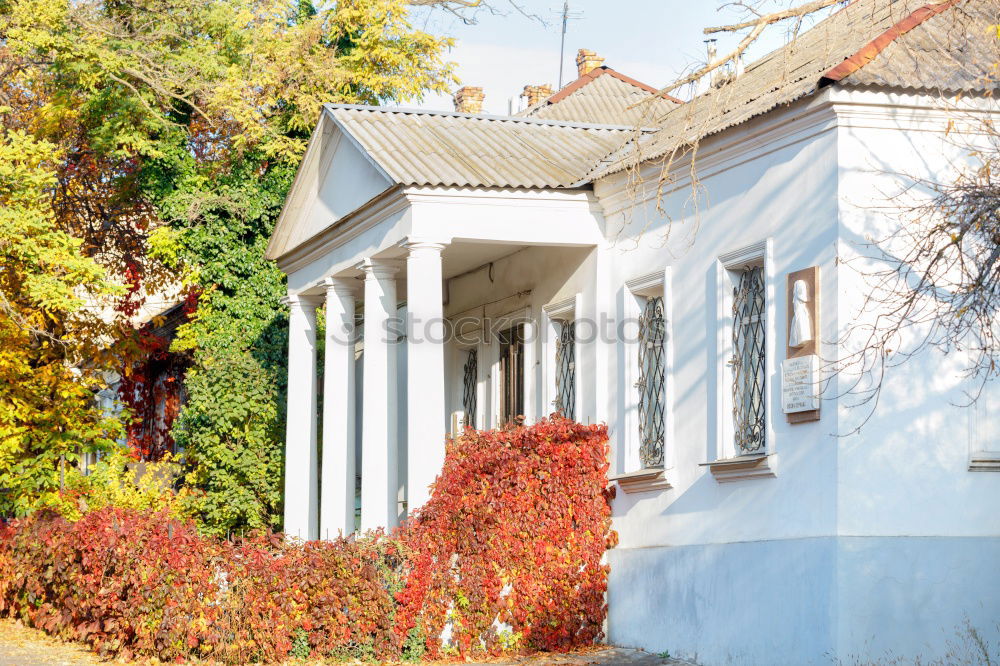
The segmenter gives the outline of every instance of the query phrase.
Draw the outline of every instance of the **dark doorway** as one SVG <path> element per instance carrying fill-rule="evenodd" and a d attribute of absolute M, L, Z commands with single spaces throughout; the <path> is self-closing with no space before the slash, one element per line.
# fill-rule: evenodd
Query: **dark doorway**
<path fill-rule="evenodd" d="M 518 420 L 524 414 L 524 379 L 523 364 L 524 344 L 523 325 L 519 324 L 499 332 L 500 358 L 500 424 L 505 425 Z"/>

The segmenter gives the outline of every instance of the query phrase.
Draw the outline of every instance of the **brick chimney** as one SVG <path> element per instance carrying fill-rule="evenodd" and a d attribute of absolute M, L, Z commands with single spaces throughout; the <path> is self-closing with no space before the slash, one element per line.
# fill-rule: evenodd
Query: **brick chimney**
<path fill-rule="evenodd" d="M 468 86 L 463 86 L 454 93 L 453 98 L 455 111 L 462 113 L 475 114 L 481 113 L 485 96 L 482 87 Z"/>
<path fill-rule="evenodd" d="M 546 99 L 554 94 L 553 88 L 548 84 L 542 84 L 540 85 L 525 85 L 523 91 L 520 96 L 527 98 L 527 106 L 532 107 Z"/>
<path fill-rule="evenodd" d="M 583 76 L 589 73 L 603 64 L 604 58 L 600 57 L 593 51 L 585 49 L 579 49 L 577 54 L 576 61 L 578 69 L 578 76 Z"/>

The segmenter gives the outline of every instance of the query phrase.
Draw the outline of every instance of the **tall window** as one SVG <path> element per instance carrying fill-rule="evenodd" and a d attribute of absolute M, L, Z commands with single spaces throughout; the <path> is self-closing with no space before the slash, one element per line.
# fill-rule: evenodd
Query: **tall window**
<path fill-rule="evenodd" d="M 665 329 L 663 297 L 650 297 L 646 300 L 639 322 L 638 366 L 639 376 L 636 386 L 639 392 L 638 410 L 639 414 L 640 444 L 639 454 L 641 463 L 644 468 L 662 467 L 664 463 L 665 405 L 666 396 L 664 351 Z"/>
<path fill-rule="evenodd" d="M 732 397 L 735 443 L 738 454 L 763 453 L 765 446 L 765 284 L 764 268 L 759 266 L 746 268 L 739 272 L 733 295 L 733 355 L 731 362 L 733 372 Z"/>
<path fill-rule="evenodd" d="M 462 401 L 464 413 L 464 425 L 471 427 L 476 427 L 477 403 L 478 361 L 477 349 L 469 349 L 467 353 L 466 361 L 463 367 L 463 394 Z"/>
<path fill-rule="evenodd" d="M 971 386 L 968 390 L 969 394 L 978 396 L 970 411 L 972 419 L 970 456 L 969 471 L 983 471 L 1000 472 L 1000 383 L 996 380 L 988 381 L 980 387 L 978 378 L 972 378 L 969 382 Z"/>
<path fill-rule="evenodd" d="M 559 335 L 556 345 L 556 385 L 557 391 L 555 409 L 569 419 L 575 419 L 576 387 L 575 356 L 575 323 L 570 321 L 560 321 L 559 326 Z"/>
<path fill-rule="evenodd" d="M 523 329 L 522 325 L 516 325 L 499 333 L 500 359 L 500 411 L 499 415 L 501 425 L 513 422 L 524 413 L 524 385 L 523 364 L 524 344 Z"/>

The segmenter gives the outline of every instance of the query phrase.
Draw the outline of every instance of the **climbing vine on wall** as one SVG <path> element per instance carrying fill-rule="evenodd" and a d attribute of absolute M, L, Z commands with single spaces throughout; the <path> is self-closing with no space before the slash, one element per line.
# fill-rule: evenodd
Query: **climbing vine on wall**
<path fill-rule="evenodd" d="M 159 461 L 166 453 L 176 453 L 172 428 L 181 408 L 185 391 L 183 378 L 190 363 L 190 353 L 170 351 L 172 336 L 158 327 L 163 317 L 154 317 L 152 321 L 145 323 L 131 333 L 131 345 L 124 346 L 131 351 L 124 358 L 122 375 L 117 391 L 118 398 L 128 410 L 129 419 L 126 431 L 126 441 L 133 459 L 145 461 Z M 179 306 L 180 311 L 177 315 L 181 322 L 186 321 L 197 309 L 198 291 L 192 288 Z M 129 304 L 136 301 L 130 299 L 123 302 Z"/>

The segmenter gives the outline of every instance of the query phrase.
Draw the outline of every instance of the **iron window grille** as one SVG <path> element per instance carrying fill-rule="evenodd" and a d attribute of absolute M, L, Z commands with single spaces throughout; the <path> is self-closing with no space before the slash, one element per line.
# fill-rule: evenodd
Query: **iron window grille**
<path fill-rule="evenodd" d="M 559 335 L 556 344 L 556 392 L 555 409 L 567 418 L 575 420 L 576 384 L 575 361 L 575 322 L 562 321 L 560 325 Z"/>
<path fill-rule="evenodd" d="M 464 425 L 471 427 L 475 427 L 477 410 L 477 394 L 478 364 L 477 349 L 470 349 L 467 353 L 467 357 L 463 369 L 463 394 L 462 403 L 465 414 L 464 419 Z"/>
<path fill-rule="evenodd" d="M 735 445 L 739 454 L 763 453 L 765 442 L 765 284 L 763 267 L 751 267 L 741 272 L 734 290 L 733 305 L 733 356 L 731 362 L 733 373 L 733 412 Z"/>
<path fill-rule="evenodd" d="M 638 356 L 639 378 L 636 383 L 639 393 L 638 410 L 639 414 L 640 444 L 639 454 L 641 463 L 644 468 L 662 467 L 664 460 L 665 410 L 665 374 L 664 351 L 665 330 L 663 297 L 649 297 L 646 302 L 639 320 L 639 341 Z"/>

